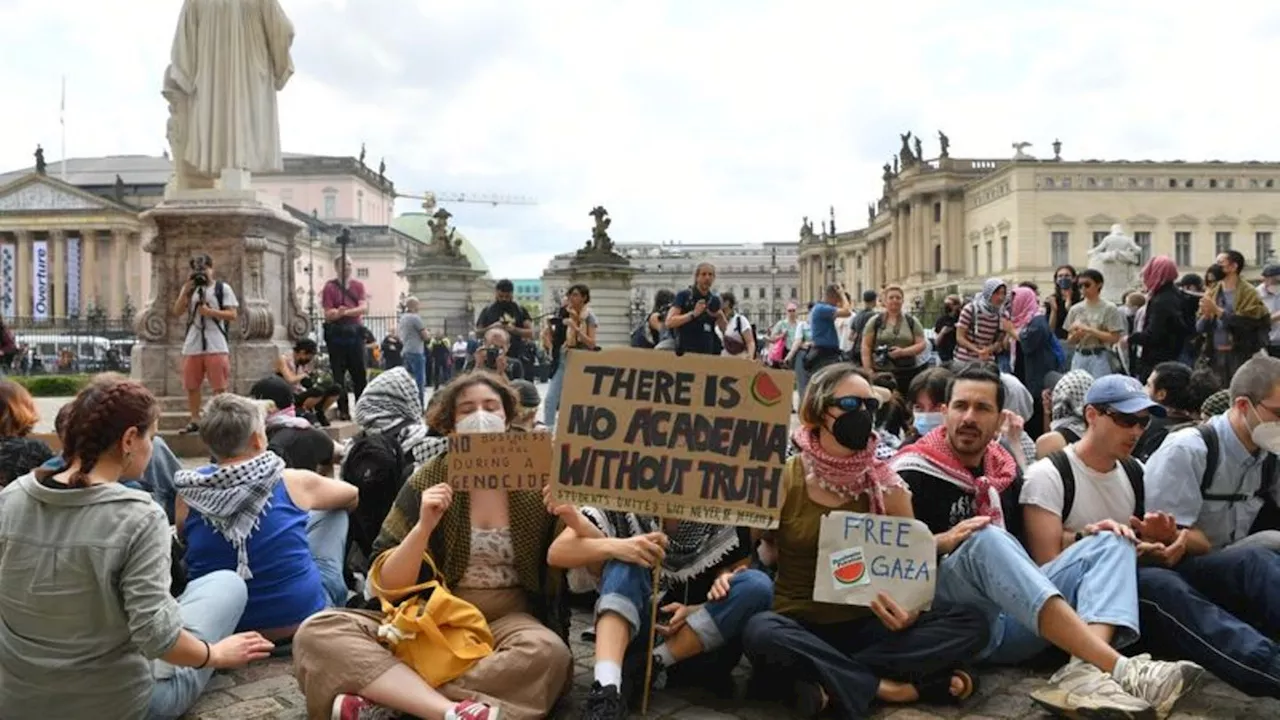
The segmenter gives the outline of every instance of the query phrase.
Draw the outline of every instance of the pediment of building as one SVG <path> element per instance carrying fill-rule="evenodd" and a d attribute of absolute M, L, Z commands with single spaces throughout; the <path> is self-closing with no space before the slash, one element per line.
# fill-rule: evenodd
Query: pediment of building
<path fill-rule="evenodd" d="M 1260 214 L 1249 218 L 1248 222 L 1253 225 L 1262 226 L 1273 226 L 1280 224 L 1280 220 L 1272 216 L 1265 214 Z"/>
<path fill-rule="evenodd" d="M 1208 223 L 1215 226 L 1233 226 L 1238 224 L 1238 218 L 1225 214 L 1219 214 L 1209 218 Z"/>
<path fill-rule="evenodd" d="M 1184 213 L 1173 216 L 1168 219 L 1168 223 L 1171 225 L 1198 225 L 1199 219 Z"/>
<path fill-rule="evenodd" d="M 1115 224 L 1119 222 L 1118 219 L 1108 214 L 1103 213 L 1099 213 L 1086 218 L 1086 223 L 1090 225 L 1100 225 L 1107 226 Z"/>
<path fill-rule="evenodd" d="M 1126 219 L 1125 223 L 1130 226 L 1156 225 L 1158 223 L 1158 219 L 1146 214 L 1140 213 Z"/>
<path fill-rule="evenodd" d="M 17 214 L 32 212 L 103 211 L 132 213 L 130 209 L 51 177 L 33 173 L 0 188 L 0 213 Z"/>
<path fill-rule="evenodd" d="M 1045 218 L 1043 221 L 1046 225 L 1075 225 L 1075 218 L 1060 213 L 1056 213 Z"/>

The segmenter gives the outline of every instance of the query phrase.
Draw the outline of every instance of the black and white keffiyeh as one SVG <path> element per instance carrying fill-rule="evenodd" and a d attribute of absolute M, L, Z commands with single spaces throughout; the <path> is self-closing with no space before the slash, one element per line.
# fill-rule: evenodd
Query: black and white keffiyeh
<path fill-rule="evenodd" d="M 259 526 L 262 516 L 269 507 L 275 486 L 281 481 L 285 463 L 279 456 L 269 451 L 241 463 L 222 466 L 211 465 L 191 470 L 182 470 L 174 475 L 174 485 L 178 496 L 192 509 L 200 513 L 204 521 L 231 544 L 237 553 L 237 574 L 246 580 L 252 578 L 247 553 L 247 539 Z"/>
<path fill-rule="evenodd" d="M 668 535 L 669 543 L 664 557 L 660 585 L 664 591 L 675 585 L 684 584 L 721 565 L 739 546 L 740 542 L 737 528 L 682 520 L 674 532 Z M 627 538 L 662 530 L 661 523 L 657 518 L 601 509 L 589 506 L 581 507 L 581 512 L 609 538 Z"/>
<path fill-rule="evenodd" d="M 397 440 L 405 451 L 414 458 L 415 467 L 419 467 L 448 449 L 448 438 L 431 437 L 423 420 L 424 412 L 417 384 L 406 369 L 399 367 L 380 374 L 370 382 L 356 403 L 354 410 L 354 421 L 367 433 L 382 433 L 391 431 L 398 426 Z"/>

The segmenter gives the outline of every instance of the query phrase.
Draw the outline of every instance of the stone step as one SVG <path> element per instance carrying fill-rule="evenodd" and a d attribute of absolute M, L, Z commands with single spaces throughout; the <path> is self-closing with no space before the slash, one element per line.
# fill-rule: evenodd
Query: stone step
<path fill-rule="evenodd" d="M 161 429 L 159 434 L 178 458 L 208 458 L 210 453 L 198 433 L 182 434 L 178 430 L 186 424 L 187 415 L 182 414 L 182 422 L 178 429 Z M 325 431 L 328 436 L 338 442 L 349 440 L 359 434 L 359 428 L 355 423 L 343 421 L 333 421 L 329 427 L 320 429 Z M 32 436 L 45 442 L 56 452 L 61 450 L 61 444 L 56 435 L 49 433 L 45 434 L 33 434 Z"/>

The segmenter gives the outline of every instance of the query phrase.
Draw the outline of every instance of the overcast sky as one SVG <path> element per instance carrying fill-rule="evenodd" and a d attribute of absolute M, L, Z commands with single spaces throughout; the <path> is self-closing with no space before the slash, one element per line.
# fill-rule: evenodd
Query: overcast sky
<path fill-rule="evenodd" d="M 373 167 L 383 155 L 398 189 L 503 193 L 537 197 L 537 207 L 450 206 L 459 227 L 483 253 L 496 276 L 535 277 L 552 254 L 581 247 L 590 234 L 590 207 L 603 203 L 612 217 L 615 241 L 757 242 L 795 239 L 804 214 L 821 219 L 834 204 L 839 230 L 861 227 L 879 188 L 880 167 L 899 147 L 898 133 L 913 130 L 923 136 L 926 156 L 937 155 L 937 130 L 947 131 L 953 157 L 1009 158 L 1013 140 L 1033 142 L 1032 155 L 1051 155 L 1050 142 L 1061 137 L 1064 158 L 1280 160 L 1275 48 L 1280 44 L 1280 2 L 1009 1 L 891 3 L 728 0 L 529 0 L 281 0 L 297 31 L 292 53 L 296 74 L 280 96 L 282 141 L 286 152 L 355 155 L 364 140 Z M 67 155 L 74 156 L 162 152 L 167 111 L 159 93 L 180 5 L 179 0 L 0 0 L 0 75 L 4 94 L 0 120 L 0 171 L 27 166 L 38 142 L 51 162 L 61 158 L 58 118 L 60 77 L 67 75 Z M 399 210 L 416 210 L 416 201 L 401 200 Z"/>

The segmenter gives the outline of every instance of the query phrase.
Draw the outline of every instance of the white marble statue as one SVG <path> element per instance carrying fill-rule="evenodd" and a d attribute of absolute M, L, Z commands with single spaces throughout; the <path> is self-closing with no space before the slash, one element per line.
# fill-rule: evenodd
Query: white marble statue
<path fill-rule="evenodd" d="M 1141 247 L 1130 237 L 1125 235 L 1120 224 L 1113 224 L 1109 234 L 1095 247 L 1089 251 L 1089 267 L 1099 271 L 1104 277 L 1102 297 L 1119 305 L 1125 293 L 1137 286 L 1141 262 Z"/>
<path fill-rule="evenodd" d="M 175 189 L 210 188 L 225 170 L 250 172 L 282 169 L 277 96 L 294 72 L 289 50 L 294 36 L 293 27 L 277 0 L 184 0 L 171 51 L 171 63 L 165 73 L 162 92 L 169 104 L 168 138 L 173 149 Z"/>

